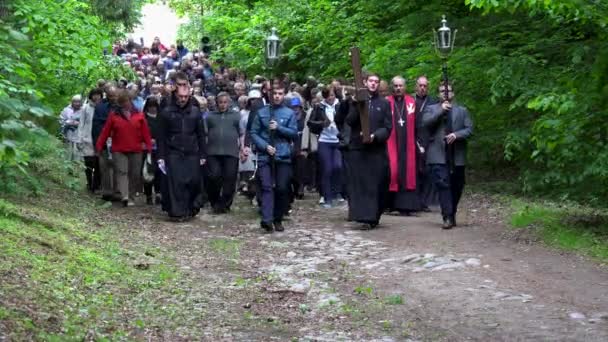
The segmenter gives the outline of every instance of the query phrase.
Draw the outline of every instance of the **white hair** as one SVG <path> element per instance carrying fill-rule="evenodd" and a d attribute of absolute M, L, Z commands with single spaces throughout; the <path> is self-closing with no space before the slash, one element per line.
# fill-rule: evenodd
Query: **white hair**
<path fill-rule="evenodd" d="M 400 80 L 405 84 L 406 82 L 405 78 L 401 76 L 398 75 L 398 76 L 393 77 L 391 80 L 391 84 L 394 84 L 395 81 Z"/>

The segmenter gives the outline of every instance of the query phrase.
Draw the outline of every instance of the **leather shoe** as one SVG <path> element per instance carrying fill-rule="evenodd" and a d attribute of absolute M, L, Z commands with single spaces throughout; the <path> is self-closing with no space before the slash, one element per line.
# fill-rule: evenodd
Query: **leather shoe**
<path fill-rule="evenodd" d="M 284 227 L 280 221 L 275 221 L 274 224 L 274 228 L 277 232 L 281 232 L 284 231 Z"/>
<path fill-rule="evenodd" d="M 265 230 L 266 232 L 271 233 L 273 232 L 273 228 L 272 224 L 265 222 L 262 221 L 261 224 L 261 228 Z"/>
<path fill-rule="evenodd" d="M 449 229 L 453 228 L 454 225 L 452 219 L 449 217 L 444 218 L 442 228 L 443 229 Z"/>

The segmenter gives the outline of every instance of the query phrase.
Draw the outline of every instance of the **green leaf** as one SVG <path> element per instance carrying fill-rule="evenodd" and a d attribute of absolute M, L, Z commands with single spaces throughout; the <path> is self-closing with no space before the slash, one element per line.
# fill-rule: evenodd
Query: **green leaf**
<path fill-rule="evenodd" d="M 10 37 L 15 40 L 20 41 L 24 41 L 29 40 L 29 37 L 26 35 L 18 31 L 11 29 L 9 32 Z"/>

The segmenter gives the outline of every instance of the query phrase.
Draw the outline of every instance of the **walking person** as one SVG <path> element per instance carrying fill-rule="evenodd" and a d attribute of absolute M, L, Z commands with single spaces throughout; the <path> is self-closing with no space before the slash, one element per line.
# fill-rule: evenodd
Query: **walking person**
<path fill-rule="evenodd" d="M 98 160 L 100 168 L 101 178 L 101 187 L 102 199 L 108 201 L 121 199 L 114 196 L 117 189 L 116 182 L 116 178 L 114 174 L 114 162 L 112 159 L 110 149 L 111 143 L 111 139 L 107 139 L 106 146 L 103 146 L 101 151 L 97 151 Z M 92 125 L 92 135 L 93 143 L 96 144 L 103 128 L 108 120 L 111 111 L 116 111 L 118 106 L 117 104 L 118 90 L 115 86 L 107 84 L 105 91 L 106 97 L 103 101 L 95 107 Z"/>
<path fill-rule="evenodd" d="M 306 168 L 306 153 L 302 151 L 302 142 L 303 132 L 305 125 L 306 114 L 303 109 L 301 99 L 299 96 L 294 96 L 289 99 L 289 106 L 294 112 L 296 117 L 297 123 L 298 136 L 295 140 L 293 146 L 292 154 L 293 175 L 291 185 L 291 192 L 292 198 L 290 198 L 290 203 L 292 203 L 294 199 L 303 199 L 304 195 L 304 187 Z"/>
<path fill-rule="evenodd" d="M 391 210 L 396 210 L 402 214 L 409 215 L 421 209 L 417 179 L 418 174 L 417 165 L 420 144 L 416 139 L 416 130 L 415 99 L 406 94 L 406 83 L 404 78 L 396 75 L 391 81 L 393 90 L 393 94 L 387 97 L 390 104 L 392 116 L 392 130 L 387 144 L 390 172 L 389 197 L 387 205 Z"/>
<path fill-rule="evenodd" d="M 205 164 L 206 154 L 206 144 L 202 118 L 198 105 L 192 97 L 189 84 L 178 84 L 176 89 L 171 95 L 171 99 L 161 110 L 159 117 L 159 134 L 157 142 L 159 150 L 158 165 L 164 175 L 162 198 L 162 209 L 168 213 L 171 220 L 182 221 L 189 219 L 198 214 L 203 203 L 201 192 L 201 166 Z"/>
<path fill-rule="evenodd" d="M 368 122 L 370 129 L 370 141 L 364 141 L 362 131 L 361 116 L 357 104 L 351 104 L 349 113 L 346 118 L 346 123 L 350 126 L 351 130 L 346 161 L 348 178 L 347 182 L 349 202 L 349 220 L 365 224 L 369 230 L 376 227 L 385 208 L 385 202 L 389 184 L 389 170 L 386 144 L 392 127 L 392 119 L 389 102 L 378 94 L 379 77 L 373 73 L 366 76 L 365 83 L 369 93 L 369 100 L 365 102 L 369 109 Z"/>
<path fill-rule="evenodd" d="M 434 184 L 439 193 L 439 197 L 443 221 L 442 229 L 450 229 L 456 225 L 456 217 L 457 209 L 465 184 L 465 170 L 467 146 L 467 141 L 473 132 L 473 124 L 468 109 L 454 102 L 454 92 L 451 85 L 442 84 L 439 88 L 440 98 L 440 103 L 429 106 L 423 115 L 423 121 L 430 133 L 430 141 L 427 153 L 427 161 Z"/>
<path fill-rule="evenodd" d="M 152 150 L 151 135 L 143 113 L 136 111 L 132 104 L 129 94 L 125 90 L 121 90 L 118 95 L 117 103 L 119 108 L 111 112 L 96 144 L 96 149 L 100 154 L 108 138 L 112 138 L 111 154 L 114 162 L 115 175 L 117 179 L 117 183 L 121 196 L 121 201 L 125 207 L 134 205 L 134 195 L 139 190 L 135 187 L 142 182 L 140 181 L 142 166 L 142 146 L 144 143 L 149 154 Z"/>
<path fill-rule="evenodd" d="M 331 208 L 335 200 L 339 197 L 342 190 L 341 171 L 342 173 L 342 156 L 339 147 L 340 147 L 339 132 L 335 119 L 336 115 L 338 111 L 339 103 L 334 90 L 331 86 L 326 86 L 321 92 L 323 99 L 313 110 L 312 116 L 308 122 L 309 127 L 315 132 L 319 132 L 318 145 L 318 153 L 319 163 L 321 170 L 321 195 L 324 200 L 322 206 L 325 208 Z"/>
<path fill-rule="evenodd" d="M 76 95 L 72 97 L 70 105 L 69 105 L 63 109 L 60 115 L 60 119 L 61 131 L 66 149 L 67 153 L 67 159 L 71 161 L 78 161 L 81 157 L 77 147 L 79 140 L 78 131 L 79 123 L 81 119 L 82 111 L 82 99 L 80 95 Z"/>
<path fill-rule="evenodd" d="M 256 98 L 254 97 L 247 97 L 246 105 L 240 112 L 240 131 L 241 137 L 240 139 L 241 149 L 239 157 L 239 184 L 238 188 L 242 195 L 246 196 L 251 201 L 255 195 L 255 187 L 252 180 L 256 167 L 256 158 L 255 154 L 251 148 L 247 137 L 248 133 L 247 128 L 247 124 L 251 111 L 252 105 Z M 249 95 L 257 95 L 255 92 L 251 91 Z"/>
<path fill-rule="evenodd" d="M 437 192 L 433 184 L 431 176 L 426 164 L 426 153 L 429 143 L 429 134 L 428 130 L 423 124 L 423 114 L 427 107 L 439 103 L 436 98 L 428 94 L 429 82 L 426 76 L 419 76 L 416 81 L 416 88 L 414 97 L 416 104 L 415 112 L 416 120 L 416 139 L 419 143 L 423 152 L 419 154 L 418 165 L 418 184 L 421 208 L 422 211 L 430 211 L 429 206 L 439 204 Z"/>
<path fill-rule="evenodd" d="M 238 174 L 240 142 L 240 114 L 230 108 L 231 104 L 231 99 L 228 93 L 222 91 L 216 98 L 218 109 L 216 112 L 212 112 L 206 119 L 207 134 L 207 166 L 208 180 L 207 187 L 208 197 L 214 213 L 219 214 L 228 212 L 232 203 L 236 189 L 236 185 Z"/>
<path fill-rule="evenodd" d="M 78 149 L 84 159 L 86 180 L 87 180 L 87 190 L 91 193 L 93 193 L 99 189 L 101 182 L 101 177 L 98 158 L 96 154 L 95 146 L 92 135 L 93 118 L 96 106 L 102 101 L 103 95 L 103 91 L 98 88 L 89 91 L 88 100 L 84 107 L 78 127 Z"/>
<path fill-rule="evenodd" d="M 161 203 L 161 187 L 162 173 L 158 167 L 158 140 L 160 127 L 159 126 L 159 117 L 160 103 L 156 97 L 148 97 L 144 106 L 145 117 L 151 133 L 152 143 L 152 151 L 151 155 L 146 156 L 145 165 L 152 178 L 152 181 L 144 181 L 144 192 L 146 196 L 146 203 L 150 205 Z"/>
<path fill-rule="evenodd" d="M 291 175 L 291 152 L 293 140 L 297 138 L 297 123 L 294 112 L 284 105 L 285 89 L 281 83 L 273 87 L 272 94 L 272 104 L 264 107 L 259 110 L 252 124 L 251 137 L 257 148 L 258 154 L 258 174 L 261 191 L 261 211 L 262 215 L 261 226 L 267 233 L 275 230 L 280 232 L 284 230 L 283 218 L 287 212 L 289 201 L 289 186 Z"/>

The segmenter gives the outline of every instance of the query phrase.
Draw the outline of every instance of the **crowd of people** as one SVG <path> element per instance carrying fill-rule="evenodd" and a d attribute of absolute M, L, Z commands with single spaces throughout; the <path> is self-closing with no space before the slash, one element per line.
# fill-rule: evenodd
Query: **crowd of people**
<path fill-rule="evenodd" d="M 245 73 L 209 61 L 207 54 L 197 51 L 191 52 L 180 43 L 166 47 L 157 37 L 149 48 L 130 41 L 116 44 L 113 53 L 134 70 L 135 80 L 99 80 L 85 100 L 77 94 L 60 115 L 62 134 L 70 160 L 84 160 L 88 190 L 109 201 L 120 201 L 125 207 L 134 206 L 137 194 L 144 193 L 148 205 L 159 204 L 172 220 L 181 221 L 195 217 L 206 204 L 214 214 L 227 214 L 237 193 L 247 197 L 259 209 L 262 230 L 269 232 L 284 230 L 283 221 L 294 203 L 309 193 L 319 193 L 319 205 L 328 210 L 344 202 L 348 204 L 348 220 L 359 222 L 371 229 L 377 226 L 383 213 L 392 212 L 409 215 L 439 203 L 445 230 L 456 225 L 455 217 L 465 181 L 466 143 L 472 133 L 473 125 L 468 110 L 454 101 L 454 90 L 450 84 L 440 84 L 437 98 L 429 93 L 429 80 L 424 76 L 417 77 L 415 94 L 408 95 L 405 78 L 397 76 L 387 83 L 373 73 L 366 74 L 364 83 L 370 97 L 356 100 L 354 88 L 338 77 L 324 84 L 309 76 L 301 85 L 285 74 L 273 79 L 257 75 L 250 80 Z"/>

